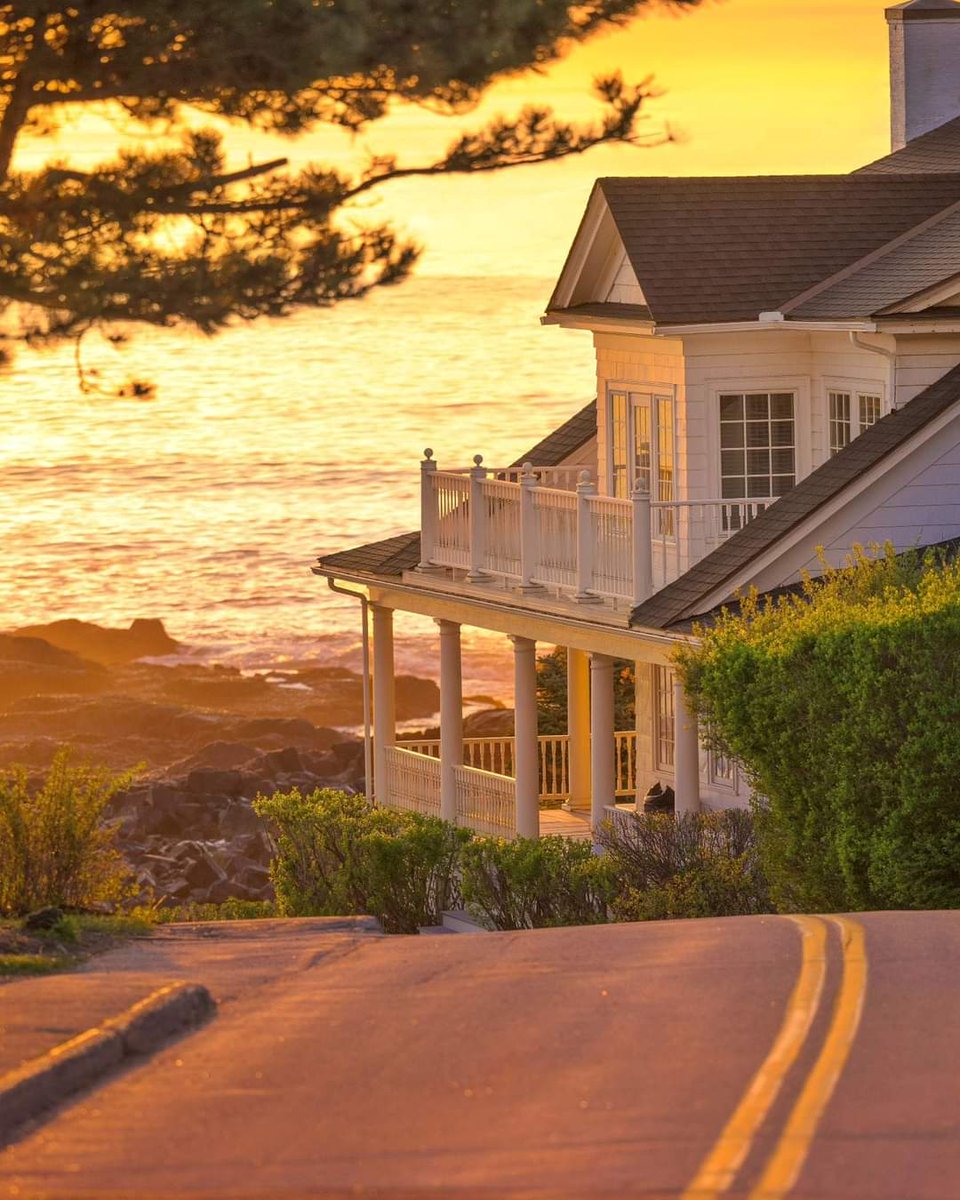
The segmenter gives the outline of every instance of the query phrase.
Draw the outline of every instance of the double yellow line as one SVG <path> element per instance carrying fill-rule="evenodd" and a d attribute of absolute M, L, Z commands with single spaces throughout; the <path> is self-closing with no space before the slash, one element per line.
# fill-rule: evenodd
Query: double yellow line
<path fill-rule="evenodd" d="M 860 1020 L 866 991 L 867 969 L 864 927 L 847 917 L 790 917 L 799 928 L 802 940 L 802 963 L 777 1039 L 681 1200 L 716 1200 L 730 1189 L 810 1032 L 822 998 L 826 976 L 828 920 L 839 928 L 843 955 L 843 975 L 827 1035 L 756 1186 L 749 1194 L 749 1200 L 780 1200 L 788 1195 L 799 1177 L 821 1119 L 846 1063 Z"/>

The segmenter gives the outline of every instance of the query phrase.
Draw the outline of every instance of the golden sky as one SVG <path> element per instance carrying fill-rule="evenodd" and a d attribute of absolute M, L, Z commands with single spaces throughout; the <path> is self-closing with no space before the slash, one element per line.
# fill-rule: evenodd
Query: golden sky
<path fill-rule="evenodd" d="M 647 127 L 652 133 L 668 124 L 681 140 L 655 149 L 603 148 L 577 159 L 485 177 L 401 182 L 382 189 L 366 206 L 379 219 L 387 217 L 428 246 L 419 271 L 434 274 L 519 274 L 550 278 L 559 270 L 593 180 L 603 174 L 756 174 L 846 171 L 888 150 L 887 0 L 705 0 L 699 8 L 680 16 L 663 9 L 579 47 L 545 74 L 512 79 L 490 90 L 479 110 L 461 121 L 468 126 L 496 112 L 513 112 L 527 100 L 554 105 L 562 116 L 584 118 L 595 110 L 589 98 L 591 78 L 618 68 L 629 82 L 653 74 L 665 94 L 649 105 Z M 236 132 L 229 137 L 234 156 L 288 154 L 294 162 L 345 162 L 369 149 L 397 151 L 404 162 L 426 161 L 452 140 L 457 124 L 407 106 L 353 142 L 338 130 L 322 130 L 292 143 Z M 65 141 L 75 162 L 90 164 L 117 144 L 116 128 L 104 122 L 87 121 Z"/>

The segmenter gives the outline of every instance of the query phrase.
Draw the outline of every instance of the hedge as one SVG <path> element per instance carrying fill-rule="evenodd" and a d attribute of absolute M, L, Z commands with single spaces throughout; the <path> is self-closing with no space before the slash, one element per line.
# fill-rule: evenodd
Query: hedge
<path fill-rule="evenodd" d="M 692 703 L 716 749 L 740 759 L 760 800 L 756 802 L 760 853 L 778 908 L 810 911 L 960 907 L 960 565 L 917 553 L 896 555 L 890 546 L 876 558 L 857 548 L 845 568 L 825 570 L 820 579 L 805 578 L 799 591 L 765 603 L 754 594 L 741 599 L 740 611 L 728 611 L 678 656 L 678 669 Z"/>

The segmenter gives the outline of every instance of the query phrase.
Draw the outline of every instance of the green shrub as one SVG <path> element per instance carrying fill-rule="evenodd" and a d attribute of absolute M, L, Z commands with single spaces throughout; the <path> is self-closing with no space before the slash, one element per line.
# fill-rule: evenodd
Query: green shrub
<path fill-rule="evenodd" d="M 595 855 L 589 843 L 554 836 L 537 839 L 518 838 L 513 840 L 480 838 L 464 846 L 462 854 L 462 892 L 466 907 L 491 928 L 505 930 L 606 922 L 611 886 L 606 863 Z"/>
<path fill-rule="evenodd" d="M 389 933 L 416 933 L 420 925 L 440 924 L 442 911 L 459 904 L 457 869 L 460 849 L 472 836 L 470 832 L 435 818 L 371 807 L 363 797 L 321 788 L 307 797 L 296 791 L 257 798 L 255 810 L 272 824 L 278 852 L 270 868 L 281 916 L 373 914 Z"/>
<path fill-rule="evenodd" d="M 702 642 L 682 652 L 678 667 L 697 711 L 719 747 L 740 759 L 762 799 L 756 808 L 761 855 L 779 908 L 813 910 L 960 907 L 960 566 L 913 554 L 896 556 L 890 547 L 882 557 L 872 559 L 858 549 L 847 567 L 804 582 L 802 592 L 765 605 L 752 596 L 742 600 L 740 613 L 726 613 L 714 628 L 699 631 Z"/>
<path fill-rule="evenodd" d="M 19 766 L 0 774 L 0 915 L 20 915 L 47 906 L 82 908 L 119 902 L 131 894 L 131 871 L 114 845 L 115 830 L 104 817 L 110 799 L 131 782 L 131 775 L 111 776 L 107 771 L 84 765 L 71 765 L 68 750 L 57 753 L 41 787 L 31 792 L 26 770 Z"/>
<path fill-rule="evenodd" d="M 745 915 L 771 911 L 769 889 L 759 863 L 752 815 L 739 809 L 677 816 L 624 813 L 602 826 L 597 836 L 606 853 L 609 871 L 616 882 L 617 892 L 611 904 L 617 920 L 645 920 L 690 917 Z"/>

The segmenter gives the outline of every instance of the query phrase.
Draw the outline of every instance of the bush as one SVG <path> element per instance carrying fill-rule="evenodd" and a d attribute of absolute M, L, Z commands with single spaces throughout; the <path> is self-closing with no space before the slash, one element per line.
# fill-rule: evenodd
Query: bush
<path fill-rule="evenodd" d="M 277 851 L 271 870 L 280 916 L 373 914 L 389 933 L 416 933 L 421 925 L 439 924 L 443 910 L 458 906 L 457 864 L 461 847 L 471 838 L 471 833 L 435 818 L 371 807 L 363 797 L 320 788 L 307 797 L 296 790 L 256 799 L 255 810 L 269 821 L 274 829 Z"/>
<path fill-rule="evenodd" d="M 0 775 L 0 915 L 17 916 L 45 907 L 84 908 L 120 902 L 131 894 L 131 871 L 114 845 L 115 829 L 103 818 L 111 797 L 130 784 L 131 775 L 111 776 L 107 771 L 84 765 L 71 765 L 68 750 L 57 753 L 40 789 L 30 790 L 26 769 L 18 766 Z"/>
<path fill-rule="evenodd" d="M 611 904 L 617 920 L 636 920 L 743 915 L 772 911 L 768 886 L 759 863 L 752 815 L 739 809 L 718 812 L 676 816 L 624 813 L 601 827 L 598 837 L 607 854 L 608 868 L 616 882 L 617 892 Z"/>
<path fill-rule="evenodd" d="M 611 886 L 606 864 L 594 854 L 590 843 L 554 836 L 537 839 L 477 839 L 464 846 L 462 854 L 462 894 L 467 908 L 493 929 L 506 930 L 606 922 Z"/>
<path fill-rule="evenodd" d="M 870 558 L 858 549 L 847 567 L 804 582 L 802 591 L 763 606 L 754 595 L 741 601 L 741 612 L 724 614 L 714 628 L 700 631 L 702 643 L 683 652 L 678 661 L 687 691 L 718 746 L 741 760 L 762 800 L 757 809 L 761 855 L 779 907 L 812 911 L 960 907 L 960 566 L 917 554 L 896 556 L 890 547 L 882 557 Z"/>

